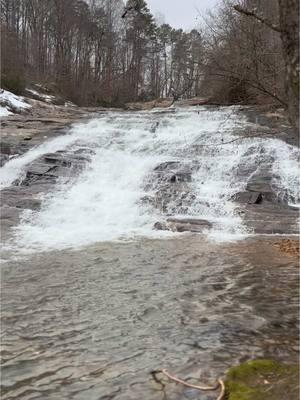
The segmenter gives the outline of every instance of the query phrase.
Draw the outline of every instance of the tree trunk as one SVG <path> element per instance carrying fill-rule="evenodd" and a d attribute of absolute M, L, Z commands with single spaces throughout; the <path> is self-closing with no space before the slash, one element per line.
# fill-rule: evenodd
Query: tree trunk
<path fill-rule="evenodd" d="M 286 88 L 288 99 L 288 108 L 290 120 L 295 127 L 298 141 L 299 139 L 299 0 L 278 0 L 279 4 L 281 37 L 286 68 Z"/>

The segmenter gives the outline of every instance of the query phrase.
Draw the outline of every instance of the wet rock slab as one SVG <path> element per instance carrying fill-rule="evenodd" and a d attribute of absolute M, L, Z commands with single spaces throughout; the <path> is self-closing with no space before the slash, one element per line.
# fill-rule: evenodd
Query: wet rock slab
<path fill-rule="evenodd" d="M 164 230 L 176 232 L 188 232 L 201 233 L 206 230 L 212 227 L 212 224 L 208 221 L 203 219 L 189 218 L 177 218 L 171 217 L 173 218 L 167 218 L 167 220 L 163 222 L 156 222 L 154 225 L 154 229 L 159 230 Z"/>
<path fill-rule="evenodd" d="M 171 160 L 158 164 L 149 176 L 145 185 L 145 191 L 152 193 L 143 197 L 143 202 L 147 203 L 166 215 L 185 214 L 195 198 L 195 196 L 191 188 L 192 174 L 199 169 L 199 161 L 184 161 Z"/>
<path fill-rule="evenodd" d="M 59 151 L 55 153 L 49 153 L 44 155 L 33 162 L 27 165 L 22 177 L 15 181 L 10 187 L 6 188 L 1 191 L 1 208 L 0 215 L 1 235 L 3 239 L 9 236 L 10 229 L 19 222 L 21 213 L 25 210 L 39 211 L 41 205 L 42 197 L 46 194 L 52 192 L 58 182 L 61 184 L 68 183 L 70 179 L 76 176 L 82 171 L 89 159 L 89 155 L 84 152 L 82 154 L 63 151 Z"/>
<path fill-rule="evenodd" d="M 62 135 L 68 132 L 68 128 L 74 123 L 91 117 L 96 114 L 103 112 L 103 108 L 82 108 L 74 106 L 61 106 L 50 104 L 41 101 L 29 99 L 33 108 L 27 109 L 25 114 L 15 114 L 1 119 L 1 133 L 0 156 L 0 162 L 2 167 L 11 157 L 22 155 L 31 148 L 42 143 L 46 140 Z"/>
<path fill-rule="evenodd" d="M 266 166 L 263 168 L 259 168 L 257 172 L 251 175 L 243 192 L 239 192 L 232 196 L 232 200 L 238 205 L 238 212 L 251 232 L 258 234 L 299 234 L 299 208 L 292 206 L 292 202 L 296 203 L 299 199 L 295 199 L 288 195 L 286 191 L 276 191 L 276 179 L 270 167 Z"/>
<path fill-rule="evenodd" d="M 232 200 L 238 204 L 238 212 L 242 217 L 246 224 L 253 233 L 262 234 L 299 234 L 299 209 L 288 204 L 288 198 L 285 193 L 277 194 L 273 187 L 272 180 L 272 176 L 261 175 L 256 175 L 250 179 L 244 192 L 237 193 L 233 196 Z"/>
<path fill-rule="evenodd" d="M 212 224 L 208 221 L 200 219 L 184 218 L 187 214 L 196 197 L 191 184 L 193 174 L 199 170 L 200 165 L 199 161 L 193 161 L 187 162 L 175 160 L 170 160 L 157 165 L 150 176 L 146 185 L 146 190 L 152 193 L 143 197 L 143 202 L 157 209 L 166 216 L 166 220 L 156 222 L 152 228 L 159 230 L 166 230 L 176 232 L 196 232 L 200 233 L 211 228 Z M 272 172 L 271 165 L 267 164 L 263 167 L 258 169 L 255 173 L 244 171 L 245 180 L 250 176 L 244 191 L 236 193 L 229 199 L 236 203 L 237 208 L 236 212 L 241 216 L 250 233 L 263 234 L 299 234 L 299 209 L 290 205 L 289 200 L 296 201 L 289 198 L 286 193 L 276 192 L 276 178 Z M 209 207 L 209 198 L 204 204 Z M 171 217 L 175 215 L 181 215 L 181 218 Z"/>
<path fill-rule="evenodd" d="M 299 209 L 283 204 L 279 204 L 268 202 L 264 202 L 258 205 L 254 204 L 248 205 L 242 209 L 242 216 L 246 224 L 254 233 L 261 234 L 299 234 Z"/>

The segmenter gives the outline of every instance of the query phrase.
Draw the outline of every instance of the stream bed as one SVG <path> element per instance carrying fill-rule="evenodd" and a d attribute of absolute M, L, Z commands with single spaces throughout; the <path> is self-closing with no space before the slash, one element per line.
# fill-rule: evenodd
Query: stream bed
<path fill-rule="evenodd" d="M 193 378 L 202 383 L 214 383 L 231 366 L 250 359 L 265 357 L 291 363 L 299 361 L 298 333 L 299 275 L 297 258 L 281 252 L 276 245 L 282 238 L 297 238 L 299 210 L 299 150 L 263 127 L 249 122 L 239 107 L 208 108 L 194 107 L 132 113 L 110 112 L 97 115 L 89 121 L 75 125 L 63 135 L 48 139 L 19 156 L 13 157 L 1 168 L 2 290 L 1 297 L 2 339 L 2 400 L 86 399 L 93 400 L 144 400 L 216 399 L 216 393 L 201 393 L 169 383 L 164 388 L 154 380 L 151 371 L 164 368 L 183 378 Z"/>
<path fill-rule="evenodd" d="M 34 254 L 22 262 L 11 262 L 2 269 L 3 288 L 2 293 L 2 338 L 3 368 L 2 375 L 3 399 L 164 399 L 215 399 L 217 394 L 201 395 L 196 391 L 171 384 L 167 385 L 163 393 L 150 374 L 153 369 L 166 368 L 182 377 L 193 377 L 204 383 L 213 382 L 231 366 L 252 358 L 265 357 L 288 362 L 298 362 L 298 296 L 299 274 L 296 260 L 279 252 L 273 245 L 274 239 L 267 238 L 249 239 L 233 244 L 218 244 L 210 242 L 200 235 L 184 235 L 179 238 L 160 240 L 143 240 L 127 243 L 110 243 L 94 245 L 81 251 L 64 251 Z"/>

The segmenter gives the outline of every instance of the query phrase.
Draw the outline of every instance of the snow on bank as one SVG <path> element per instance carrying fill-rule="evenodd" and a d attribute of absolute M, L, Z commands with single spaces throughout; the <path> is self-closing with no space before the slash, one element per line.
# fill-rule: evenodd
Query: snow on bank
<path fill-rule="evenodd" d="M 2 117 L 10 115 L 14 112 L 19 112 L 23 111 L 23 110 L 31 107 L 31 105 L 25 102 L 24 98 L 20 96 L 18 96 L 10 92 L 3 89 L 0 89 L 0 117 Z"/>
<path fill-rule="evenodd" d="M 4 117 L 8 116 L 12 114 L 12 112 L 8 111 L 9 110 L 5 107 L 0 106 L 0 118 L 3 117 Z"/>
<path fill-rule="evenodd" d="M 76 107 L 76 105 L 70 101 L 65 101 L 64 98 L 56 94 L 56 95 L 45 94 L 44 92 L 48 92 L 48 89 L 40 84 L 35 84 L 34 87 L 36 87 L 41 90 L 40 91 L 32 88 L 26 88 L 26 92 L 28 93 L 29 97 L 42 102 L 46 103 L 50 105 L 55 105 L 67 107 Z"/>
<path fill-rule="evenodd" d="M 55 96 L 43 94 L 32 89 L 26 89 L 26 91 L 35 96 L 38 97 L 39 100 L 44 101 L 48 103 L 53 103 L 51 102 L 55 101 Z"/>

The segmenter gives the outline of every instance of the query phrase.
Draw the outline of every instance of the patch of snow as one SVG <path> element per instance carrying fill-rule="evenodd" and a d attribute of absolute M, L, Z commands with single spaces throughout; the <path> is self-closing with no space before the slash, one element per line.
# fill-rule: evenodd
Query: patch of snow
<path fill-rule="evenodd" d="M 27 91 L 28 92 L 34 95 L 39 97 L 41 99 L 46 102 L 50 102 L 51 103 L 54 99 L 55 101 L 55 96 L 43 94 L 32 89 L 26 89 Z"/>
<path fill-rule="evenodd" d="M 20 96 L 18 96 L 10 92 L 3 89 L 1 89 L 0 92 L 0 104 L 2 104 L 2 109 L 4 108 L 6 111 L 6 116 L 8 111 L 10 114 L 10 109 L 15 110 L 13 109 L 19 110 L 26 109 L 31 107 L 31 105 L 25 102 L 24 98 Z"/>
<path fill-rule="evenodd" d="M 40 92 L 39 94 L 37 91 L 30 89 L 26 88 L 26 91 L 38 96 L 40 96 Z"/>
<path fill-rule="evenodd" d="M 64 106 L 67 107 L 76 107 L 76 104 L 71 102 L 72 101 L 69 101 L 65 102 Z"/>
<path fill-rule="evenodd" d="M 11 112 L 5 107 L 0 106 L 0 118 L 3 117 L 4 117 L 8 116 L 12 114 L 12 112 Z"/>
<path fill-rule="evenodd" d="M 44 86 L 38 83 L 34 85 L 36 86 L 44 90 L 46 89 L 43 87 Z"/>

